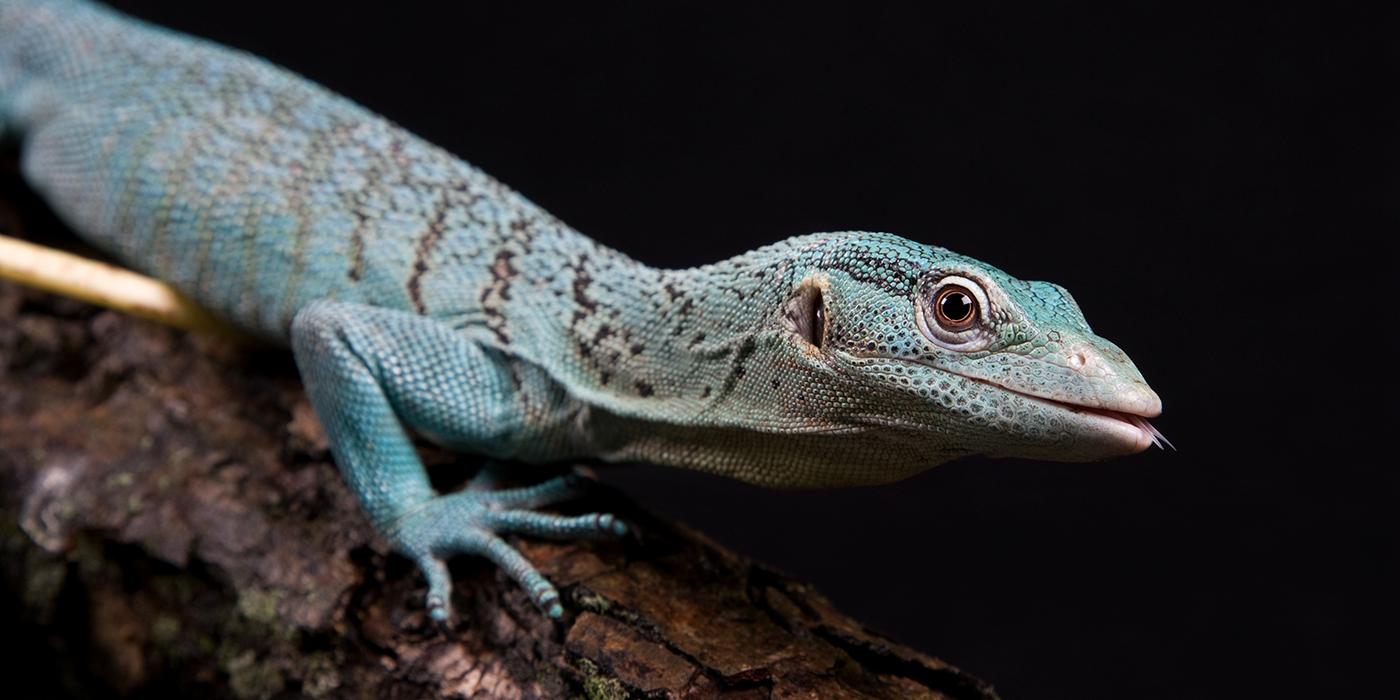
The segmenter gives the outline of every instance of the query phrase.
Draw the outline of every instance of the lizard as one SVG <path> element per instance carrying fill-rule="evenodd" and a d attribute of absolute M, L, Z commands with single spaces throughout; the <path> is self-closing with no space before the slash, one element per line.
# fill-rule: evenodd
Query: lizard
<path fill-rule="evenodd" d="M 313 408 L 325 428 L 333 458 L 376 531 L 423 572 L 430 617 L 443 622 L 453 614 L 447 558 L 461 553 L 486 556 L 519 583 L 547 617 L 564 614 L 558 591 L 504 537 L 510 534 L 566 539 L 625 535 L 629 526 L 609 513 L 562 516 L 539 510 L 579 493 L 580 479 L 571 473 L 526 487 L 497 488 L 506 464 L 639 461 L 691 468 L 776 488 L 824 488 L 893 482 L 967 454 L 1083 462 L 1136 453 L 1164 439 L 1148 420 L 1161 412 L 1161 401 L 1123 350 L 1093 332 L 1069 291 L 1053 283 L 1021 280 L 976 259 L 889 233 L 850 231 L 799 235 L 716 263 L 685 269 L 655 269 L 582 235 L 487 174 L 340 95 L 248 53 L 137 20 L 87 0 L 0 0 L 0 135 L 19 144 L 22 176 L 73 230 L 120 261 L 163 281 L 243 332 L 290 347 Z M 488 467 L 455 494 L 435 491 L 413 444 L 413 436 L 488 459 Z"/>

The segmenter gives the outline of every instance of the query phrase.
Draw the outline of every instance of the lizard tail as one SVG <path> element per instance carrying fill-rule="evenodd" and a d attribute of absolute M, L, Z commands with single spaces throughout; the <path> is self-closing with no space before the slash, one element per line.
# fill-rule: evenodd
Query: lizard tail
<path fill-rule="evenodd" d="M 94 31 L 110 24 L 114 15 L 109 9 L 87 0 L 0 0 L 0 137 L 13 137 L 26 126 L 34 111 L 43 109 L 43 83 L 81 69 L 81 58 Z"/>
<path fill-rule="evenodd" d="M 83 68 L 95 32 L 100 33 L 114 19 L 111 11 L 85 0 L 0 0 L 0 140 L 16 140 L 54 111 L 53 93 L 48 86 Z M 164 283 L 123 269 L 0 235 L 0 278 L 75 298 L 165 324 L 200 331 L 227 331 L 227 326 L 213 319 L 206 311 Z"/>

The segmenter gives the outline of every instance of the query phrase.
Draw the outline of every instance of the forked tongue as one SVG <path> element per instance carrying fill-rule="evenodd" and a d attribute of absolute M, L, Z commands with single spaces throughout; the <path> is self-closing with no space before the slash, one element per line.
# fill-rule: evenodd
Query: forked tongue
<path fill-rule="evenodd" d="M 1129 418 L 1136 426 L 1148 432 L 1154 445 L 1160 449 L 1171 448 L 1174 452 L 1177 448 L 1157 429 L 1147 420 L 1139 416 L 1128 415 Z"/>

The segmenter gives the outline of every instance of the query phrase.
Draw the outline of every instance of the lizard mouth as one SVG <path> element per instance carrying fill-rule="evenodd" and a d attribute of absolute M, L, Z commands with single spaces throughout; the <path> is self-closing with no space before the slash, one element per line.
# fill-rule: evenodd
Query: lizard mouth
<path fill-rule="evenodd" d="M 1148 416 L 1130 412 L 1078 404 L 1026 392 L 984 379 L 963 374 L 957 374 L 965 379 L 992 387 L 1061 414 L 1065 419 L 1084 426 L 1119 443 L 1131 453 L 1140 452 L 1154 446 L 1160 449 L 1175 449 L 1171 442 L 1148 420 Z"/>
<path fill-rule="evenodd" d="M 1160 402 L 1147 390 L 1152 399 L 1136 411 L 1092 406 L 1033 393 L 984 378 L 940 368 L 924 362 L 914 361 L 910 363 L 932 368 L 1015 397 L 1032 405 L 1041 412 L 1059 418 L 1063 423 L 1073 427 L 1070 432 L 1078 436 L 1075 441 L 1087 440 L 1082 449 L 1073 450 L 1081 458 L 1097 459 L 1141 452 L 1151 447 L 1176 450 L 1172 443 L 1147 419 L 1160 413 Z M 1065 457 L 1065 452 L 1046 453 L 1053 458 Z M 1120 405 L 1131 406 L 1135 403 L 1129 396 Z"/>
<path fill-rule="evenodd" d="M 1049 405 L 1097 423 L 1103 423 L 1106 428 L 1114 432 L 1125 432 L 1124 427 L 1133 431 L 1129 436 L 1134 442 L 1134 452 L 1139 452 L 1153 446 L 1164 450 L 1168 448 L 1175 449 L 1171 442 L 1144 416 L 1126 412 L 1086 406 L 1027 394 L 1002 387 L 998 387 L 1032 401 Z"/>

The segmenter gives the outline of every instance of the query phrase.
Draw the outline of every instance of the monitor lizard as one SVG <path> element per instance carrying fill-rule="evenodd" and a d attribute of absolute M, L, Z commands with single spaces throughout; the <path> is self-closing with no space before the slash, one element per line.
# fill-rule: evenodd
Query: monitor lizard
<path fill-rule="evenodd" d="M 336 462 L 378 532 L 419 566 L 427 579 L 426 605 L 439 621 L 451 616 L 448 557 L 461 552 L 487 556 L 522 585 L 546 615 L 564 612 L 555 588 L 501 536 L 512 533 L 558 538 L 622 535 L 628 526 L 608 513 L 566 517 L 535 510 L 576 494 L 580 482 L 570 474 L 525 488 L 491 488 L 509 461 L 543 463 L 586 458 L 688 467 L 772 487 L 833 487 L 891 482 L 967 454 L 1089 461 L 1142 451 L 1161 437 L 1146 419 L 1159 414 L 1161 402 L 1123 350 L 1093 332 L 1070 293 L 1056 284 L 1020 280 L 978 260 L 888 233 L 849 231 L 798 236 L 716 263 L 688 269 L 651 268 L 580 234 L 476 168 L 345 98 L 253 55 L 142 22 L 86 0 L 0 0 L 0 133 L 20 143 L 22 175 L 72 229 L 122 262 L 165 282 L 223 320 L 252 334 L 290 347 Z M 439 494 L 431 485 L 408 432 L 495 461 L 459 493 Z"/>

